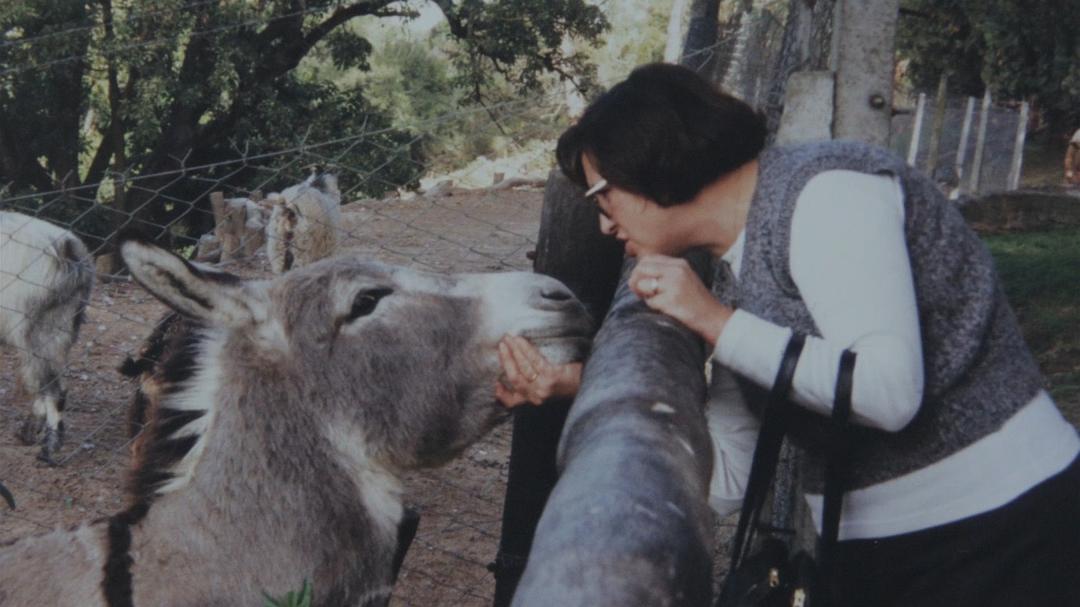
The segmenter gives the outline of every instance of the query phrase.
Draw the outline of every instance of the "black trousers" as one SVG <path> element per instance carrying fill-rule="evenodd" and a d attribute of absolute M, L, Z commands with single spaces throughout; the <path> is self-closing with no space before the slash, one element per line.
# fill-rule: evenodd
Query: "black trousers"
<path fill-rule="evenodd" d="M 946 525 L 883 539 L 842 541 L 836 545 L 834 599 L 838 607 L 1080 607 L 1080 457 L 1065 469 L 1000 508 Z"/>

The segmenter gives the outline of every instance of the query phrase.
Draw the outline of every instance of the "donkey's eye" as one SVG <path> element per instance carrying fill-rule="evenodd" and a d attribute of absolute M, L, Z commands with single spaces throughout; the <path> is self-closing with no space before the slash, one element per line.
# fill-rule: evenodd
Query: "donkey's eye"
<path fill-rule="evenodd" d="M 376 308 L 380 300 L 393 292 L 391 288 L 378 288 L 360 292 L 355 297 L 349 314 L 346 320 L 350 321 L 371 314 Z"/>

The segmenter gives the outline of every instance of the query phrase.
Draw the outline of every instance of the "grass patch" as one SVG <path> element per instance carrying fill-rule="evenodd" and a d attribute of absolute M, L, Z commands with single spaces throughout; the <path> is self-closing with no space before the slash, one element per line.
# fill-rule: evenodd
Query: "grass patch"
<path fill-rule="evenodd" d="M 1049 382 L 1051 392 L 1073 422 L 1080 423 L 1080 228 L 1021 234 L 994 235 L 984 237 L 993 255 L 1008 298 L 1016 311 L 1025 337 Z"/>

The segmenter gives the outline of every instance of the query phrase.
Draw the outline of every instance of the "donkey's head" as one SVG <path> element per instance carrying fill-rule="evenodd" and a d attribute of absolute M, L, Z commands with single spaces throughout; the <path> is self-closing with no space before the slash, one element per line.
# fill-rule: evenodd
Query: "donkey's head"
<path fill-rule="evenodd" d="M 349 257 L 331 258 L 288 273 L 272 281 L 249 281 L 217 271 L 207 271 L 155 246 L 129 239 L 120 250 L 135 279 L 170 307 L 207 325 L 222 366 L 218 399 L 242 401 L 244 392 L 257 389 L 267 412 L 280 411 L 292 419 L 297 430 L 310 424 L 328 433 L 340 448 L 359 449 L 381 464 L 400 469 L 441 463 L 483 435 L 506 411 L 493 398 L 499 370 L 496 344 L 504 333 L 527 336 L 554 362 L 574 361 L 584 356 L 591 324 L 583 308 L 566 287 L 554 279 L 529 273 L 434 275 Z"/>

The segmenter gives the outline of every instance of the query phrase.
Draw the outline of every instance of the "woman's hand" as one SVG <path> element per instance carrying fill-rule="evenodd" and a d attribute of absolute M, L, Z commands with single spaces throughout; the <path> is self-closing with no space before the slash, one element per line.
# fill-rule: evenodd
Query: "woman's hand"
<path fill-rule="evenodd" d="M 706 340 L 708 344 L 714 347 L 725 324 L 733 312 L 732 308 L 720 303 L 705 286 L 686 260 L 657 254 L 641 256 L 629 279 L 629 285 L 632 291 L 645 302 L 647 306 L 679 321 Z"/>
<path fill-rule="evenodd" d="M 563 365 L 554 365 L 540 353 L 538 349 L 525 339 L 519 336 L 506 335 L 498 344 L 499 359 L 506 379 L 505 383 L 501 380 L 496 382 L 495 397 L 507 407 L 513 407 L 527 402 L 537 406 L 552 397 L 569 397 L 576 394 L 580 385 L 582 367 L 582 363 L 571 363 Z"/>

